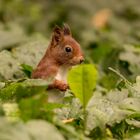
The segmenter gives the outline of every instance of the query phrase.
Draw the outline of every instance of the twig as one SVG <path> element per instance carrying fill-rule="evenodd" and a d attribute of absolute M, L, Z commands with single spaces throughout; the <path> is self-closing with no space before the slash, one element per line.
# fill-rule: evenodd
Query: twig
<path fill-rule="evenodd" d="M 114 69 L 110 67 L 108 69 L 110 70 L 120 77 L 128 84 L 132 86 L 132 83 L 127 80 L 123 75 Z"/>
<path fill-rule="evenodd" d="M 69 118 L 71 119 L 62 120 L 62 122 L 66 124 L 66 123 L 70 123 L 74 121 L 76 119 L 72 118 Z"/>

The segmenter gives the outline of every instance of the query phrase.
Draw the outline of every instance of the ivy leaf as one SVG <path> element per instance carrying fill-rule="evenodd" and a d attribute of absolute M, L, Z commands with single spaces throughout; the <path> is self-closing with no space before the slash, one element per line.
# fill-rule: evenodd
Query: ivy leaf
<path fill-rule="evenodd" d="M 85 64 L 78 66 L 74 68 L 69 72 L 68 77 L 68 81 L 70 88 L 76 97 L 79 98 L 79 99 L 83 105 L 85 107 L 92 96 L 93 94 L 93 89 L 95 88 L 97 79 L 97 71 L 95 67 L 93 66 L 95 65 L 88 64 Z"/>

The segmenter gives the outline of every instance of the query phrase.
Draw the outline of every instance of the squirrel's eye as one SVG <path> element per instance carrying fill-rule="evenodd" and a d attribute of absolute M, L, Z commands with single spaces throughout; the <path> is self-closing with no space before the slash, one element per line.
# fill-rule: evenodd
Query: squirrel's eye
<path fill-rule="evenodd" d="M 66 47 L 65 50 L 67 52 L 71 52 L 72 50 L 72 48 L 68 47 Z"/>

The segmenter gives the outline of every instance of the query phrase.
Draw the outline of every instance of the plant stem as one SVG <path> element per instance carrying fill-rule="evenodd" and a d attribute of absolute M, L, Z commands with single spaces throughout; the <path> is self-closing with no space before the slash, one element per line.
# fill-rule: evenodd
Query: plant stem
<path fill-rule="evenodd" d="M 123 79 L 127 84 L 132 85 L 132 83 L 127 80 L 123 75 L 114 69 L 110 67 L 108 69 L 110 70 Z"/>

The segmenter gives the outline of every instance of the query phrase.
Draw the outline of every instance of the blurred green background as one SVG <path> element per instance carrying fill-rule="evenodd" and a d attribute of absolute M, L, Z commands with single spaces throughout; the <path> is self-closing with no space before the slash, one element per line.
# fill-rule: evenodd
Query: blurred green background
<path fill-rule="evenodd" d="M 0 0 L 0 49 L 1 51 L 0 56 L 1 60 L 0 65 L 0 80 L 11 79 L 21 77 L 21 73 L 17 70 L 19 66 L 18 63 L 24 63 L 29 64 L 35 66 L 41 57 L 45 49 L 46 49 L 47 43 L 50 38 L 52 29 L 56 24 L 61 26 L 65 23 L 68 23 L 71 28 L 74 38 L 76 38 L 81 45 L 86 55 L 87 63 L 95 63 L 97 67 L 100 74 L 99 84 L 108 89 L 115 87 L 119 77 L 107 69 L 111 66 L 125 76 L 128 80 L 134 81 L 136 76 L 140 74 L 140 7 L 140 0 L 86 0 L 39 0 Z M 31 59 L 29 57 L 32 55 Z M 35 50 L 35 46 L 37 46 Z"/>

